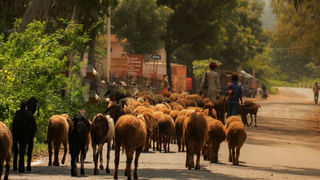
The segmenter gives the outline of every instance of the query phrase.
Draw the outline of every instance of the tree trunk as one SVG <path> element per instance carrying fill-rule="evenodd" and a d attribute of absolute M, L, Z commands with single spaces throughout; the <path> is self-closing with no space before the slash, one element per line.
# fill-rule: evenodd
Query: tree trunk
<path fill-rule="evenodd" d="M 168 45 L 170 44 L 166 42 L 165 46 L 166 56 L 166 67 L 168 79 L 169 85 L 169 91 L 172 91 L 172 83 L 171 68 L 171 60 L 172 50 L 170 45 Z"/>
<path fill-rule="evenodd" d="M 8 0 L 4 0 L 3 2 L 2 0 L 0 7 L 2 7 L 3 8 L 2 13 L 2 20 L 3 24 L 6 24 L 7 20 L 8 11 L 9 7 Z"/>
<path fill-rule="evenodd" d="M 22 23 L 20 27 L 20 31 L 21 31 L 25 30 L 28 24 L 34 20 L 46 20 L 48 17 L 49 10 L 52 4 L 52 1 L 54 0 L 32 0 L 31 4 L 30 5 L 26 11 L 23 17 Z"/>
<path fill-rule="evenodd" d="M 79 17 L 80 13 L 79 10 L 80 12 L 79 4 L 77 3 L 75 3 L 74 7 L 73 5 L 73 10 L 71 20 L 75 23 L 79 23 L 80 15 Z"/>

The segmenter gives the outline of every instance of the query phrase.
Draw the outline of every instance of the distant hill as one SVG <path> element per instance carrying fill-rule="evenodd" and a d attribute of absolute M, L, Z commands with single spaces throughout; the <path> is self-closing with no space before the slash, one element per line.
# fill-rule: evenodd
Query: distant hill
<path fill-rule="evenodd" d="M 260 0 L 265 2 L 264 13 L 262 15 L 261 19 L 263 23 L 263 28 L 270 30 L 274 29 L 277 23 L 277 19 L 275 14 L 273 14 L 271 4 L 271 0 Z"/>

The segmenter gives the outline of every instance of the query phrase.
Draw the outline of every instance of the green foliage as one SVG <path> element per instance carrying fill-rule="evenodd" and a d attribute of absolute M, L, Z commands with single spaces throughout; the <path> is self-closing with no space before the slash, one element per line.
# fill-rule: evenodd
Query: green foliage
<path fill-rule="evenodd" d="M 201 78 L 204 73 L 209 70 L 209 65 L 211 62 L 215 62 L 219 67 L 221 64 L 221 62 L 217 60 L 212 59 L 210 58 L 211 59 L 198 60 L 194 60 L 192 63 L 193 67 L 193 71 L 195 78 Z"/>
<path fill-rule="evenodd" d="M 248 72 L 251 72 L 253 69 L 255 72 L 255 76 L 259 78 L 264 83 L 266 83 L 267 80 L 271 78 L 277 78 L 280 76 L 276 75 L 278 76 L 275 75 L 277 71 L 278 72 L 277 66 L 274 66 L 272 57 L 273 53 L 273 50 L 269 47 L 265 47 L 262 54 L 259 54 L 254 57 L 254 58 L 249 60 L 242 65 L 244 69 Z"/>
<path fill-rule="evenodd" d="M 113 32 L 121 39 L 126 39 L 126 42 L 124 42 L 124 47 L 125 51 L 129 53 L 140 54 L 151 54 L 156 52 L 164 46 L 161 36 L 165 33 L 167 19 L 173 11 L 166 7 L 160 6 L 159 8 L 154 0 L 123 0 L 120 4 L 118 8 L 116 8 L 113 14 L 112 22 L 114 27 Z"/>
<path fill-rule="evenodd" d="M 275 59 L 278 60 L 274 62 L 279 66 L 283 73 L 287 75 L 286 80 L 291 82 L 300 81 L 304 78 L 309 78 L 314 79 L 320 76 L 320 61 L 319 38 L 320 26 L 317 18 L 320 14 L 320 6 L 319 2 L 315 0 L 307 1 L 294 0 L 280 1 L 273 0 L 272 3 L 275 12 L 278 18 L 277 30 L 274 36 L 274 46 L 280 47 L 275 50 Z"/>
<path fill-rule="evenodd" d="M 79 58 L 75 55 L 73 59 L 68 59 L 68 54 L 72 53 L 76 54 L 76 50 L 89 40 L 86 36 L 78 36 L 82 31 L 80 25 L 71 24 L 65 29 L 57 29 L 54 33 L 48 34 L 44 34 L 45 22 L 35 22 L 29 24 L 27 28 L 24 32 L 15 32 L 10 34 L 7 41 L 4 41 L 3 36 L 0 36 L 0 84 L 0 105 L 1 119 L 8 125 L 10 125 L 15 112 L 19 108 L 20 101 L 25 100 L 33 96 L 39 100 L 40 106 L 40 117 L 36 118 L 38 129 L 36 136 L 39 141 L 43 141 L 45 137 L 45 130 L 50 116 L 54 114 L 65 113 L 73 113 L 83 105 L 82 94 L 83 88 L 79 77 L 80 65 Z M 60 97 L 63 91 L 69 94 L 65 97 Z M 64 74 L 68 72 L 69 78 Z M 69 62 L 71 66 L 70 69 L 68 66 Z"/>
<path fill-rule="evenodd" d="M 221 52 L 221 56 L 220 58 L 223 64 L 223 68 L 233 70 L 240 66 L 247 61 L 252 59 L 258 54 L 262 53 L 263 49 L 267 42 L 265 35 L 262 29 L 262 23 L 260 19 L 263 12 L 264 3 L 258 0 L 248 1 L 244 0 L 240 0 L 238 6 L 229 14 L 229 18 L 225 21 L 224 26 L 226 30 L 225 36 L 228 38 L 224 44 L 226 48 Z"/>

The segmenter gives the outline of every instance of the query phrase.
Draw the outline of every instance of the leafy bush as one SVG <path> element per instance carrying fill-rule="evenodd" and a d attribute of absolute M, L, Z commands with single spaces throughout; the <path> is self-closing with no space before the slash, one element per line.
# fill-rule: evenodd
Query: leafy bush
<path fill-rule="evenodd" d="M 11 33 L 7 40 L 4 40 L 4 36 L 0 34 L 0 119 L 10 126 L 15 112 L 19 107 L 20 102 L 33 96 L 37 98 L 40 104 L 40 116 L 36 118 L 38 129 L 36 136 L 37 140 L 41 142 L 45 139 L 46 129 L 49 117 L 54 114 L 65 113 L 71 114 L 84 105 L 83 96 L 82 96 L 84 88 L 81 83 L 80 72 L 80 59 L 77 55 L 79 48 L 84 48 L 85 44 L 88 40 L 87 36 L 82 33 L 82 26 L 69 23 L 65 29 L 58 29 L 54 32 L 49 34 L 45 33 L 45 22 L 35 22 L 28 25 L 27 29 L 23 32 L 17 32 Z M 67 96 L 62 96 L 63 92 L 67 92 Z"/>

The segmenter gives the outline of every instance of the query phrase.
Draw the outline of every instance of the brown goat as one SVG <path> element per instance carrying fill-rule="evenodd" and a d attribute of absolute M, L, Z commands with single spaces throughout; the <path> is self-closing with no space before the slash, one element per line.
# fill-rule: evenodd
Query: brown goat
<path fill-rule="evenodd" d="M 173 111 L 174 110 L 179 110 L 180 111 L 184 109 L 184 107 L 180 104 L 177 102 L 171 102 L 170 105 Z"/>
<path fill-rule="evenodd" d="M 170 96 L 171 101 L 177 101 L 180 96 L 180 94 L 176 93 L 171 93 Z"/>
<path fill-rule="evenodd" d="M 204 103 L 205 104 L 202 97 L 200 95 L 196 94 L 193 94 L 189 96 L 193 101 L 195 101 L 198 107 L 204 107 Z"/>
<path fill-rule="evenodd" d="M 251 118 L 250 126 L 252 125 L 253 121 L 252 115 L 254 115 L 255 119 L 254 118 L 255 123 L 255 127 L 257 127 L 257 124 L 256 119 L 257 113 L 259 109 L 260 108 L 262 107 L 258 104 L 251 101 L 245 100 L 247 101 L 245 101 L 243 106 L 240 106 L 239 111 L 241 115 L 243 123 L 244 122 L 248 127 L 249 125 L 247 119 L 247 115 L 250 114 L 250 120 Z"/>
<path fill-rule="evenodd" d="M 63 157 L 61 163 L 64 164 L 65 162 L 66 155 L 68 151 L 68 135 L 69 125 L 71 124 L 71 120 L 67 114 L 63 114 L 59 115 L 54 115 L 49 118 L 49 122 L 47 130 L 47 138 L 46 142 L 48 143 L 48 149 L 49 159 L 48 166 L 52 166 L 52 144 L 54 147 L 54 158 L 53 165 L 55 166 L 59 166 L 59 151 L 61 144 L 62 143 L 64 147 L 64 152 Z"/>
<path fill-rule="evenodd" d="M 114 179 L 118 179 L 118 170 L 120 157 L 120 147 L 124 148 L 127 156 L 125 175 L 131 180 L 131 165 L 133 157 L 134 151 L 136 151 L 135 161 L 134 162 L 135 166 L 134 171 L 134 178 L 137 179 L 138 177 L 137 173 L 138 163 L 139 157 L 141 152 L 142 152 L 145 145 L 146 139 L 147 134 L 146 125 L 144 121 L 132 115 L 124 115 L 120 117 L 115 125 L 115 164 Z"/>
<path fill-rule="evenodd" d="M 154 118 L 157 120 L 158 124 L 158 129 L 159 133 L 157 147 L 160 153 L 162 149 L 162 144 L 163 144 L 165 152 L 169 152 L 170 150 L 170 143 L 174 136 L 175 129 L 174 124 L 175 126 L 174 121 L 171 117 L 170 115 L 161 112 L 158 112 L 154 113 Z"/>
<path fill-rule="evenodd" d="M 225 113 L 227 109 L 228 99 L 226 99 L 222 98 L 218 99 L 214 101 L 213 102 L 217 115 L 217 119 L 221 121 L 224 125 L 225 121 L 224 123 L 225 119 Z"/>
<path fill-rule="evenodd" d="M 207 103 L 204 105 L 204 109 L 203 111 L 204 115 L 207 115 L 213 117 L 215 119 L 217 119 L 217 113 L 215 109 L 212 107 L 214 107 L 213 103 L 209 103 L 211 102 Z"/>
<path fill-rule="evenodd" d="M 178 110 L 172 110 L 170 113 L 170 115 L 173 119 L 175 121 L 178 116 L 180 111 Z"/>
<path fill-rule="evenodd" d="M 239 122 L 243 122 L 240 120 L 242 119 L 237 116 L 231 116 L 227 118 L 225 126 L 226 126 L 226 128 L 227 130 L 229 126 L 232 122 L 236 121 Z"/>
<path fill-rule="evenodd" d="M 97 175 L 99 172 L 97 166 L 98 168 L 98 160 L 100 155 L 100 170 L 103 170 L 103 159 L 102 155 L 103 147 L 104 143 L 108 142 L 107 152 L 106 173 L 110 173 L 109 164 L 110 159 L 111 141 L 113 140 L 114 136 L 114 123 L 112 118 L 108 115 L 106 116 L 100 113 L 95 116 L 94 117 L 92 122 L 90 131 L 91 137 L 92 142 L 91 143 L 93 151 L 94 169 L 94 175 Z M 97 147 L 98 145 L 98 149 L 97 151 Z"/>
<path fill-rule="evenodd" d="M 224 126 L 221 122 L 221 121 L 213 119 L 214 120 L 209 121 L 208 124 L 208 128 L 209 130 L 207 139 L 208 151 L 208 160 L 213 163 L 218 163 L 218 154 L 220 146 L 221 143 L 225 140 L 226 136 L 226 131 Z"/>
<path fill-rule="evenodd" d="M 139 115 L 143 115 L 146 125 L 147 131 L 147 135 L 146 142 L 144 150 L 144 152 L 148 152 L 149 150 L 151 137 L 156 133 L 157 133 L 158 125 L 158 123 L 154 118 L 151 112 L 147 111 L 143 112 Z"/>
<path fill-rule="evenodd" d="M 155 107 L 157 111 L 160 111 L 166 114 L 170 114 L 171 110 L 172 109 L 169 109 L 166 105 L 161 103 L 162 104 L 156 104 Z"/>
<path fill-rule="evenodd" d="M 176 119 L 175 124 L 175 128 L 176 132 L 175 133 L 178 147 L 178 151 L 181 152 L 181 151 L 184 152 L 185 140 L 185 138 L 184 138 L 187 121 L 192 112 L 194 112 L 194 110 L 189 109 L 185 109 L 181 111 L 180 111 Z"/>
<path fill-rule="evenodd" d="M 241 117 L 235 116 L 231 116 L 227 119 L 233 118 L 231 119 L 239 119 L 237 120 L 229 121 L 229 123 L 227 129 L 227 138 L 229 150 L 229 161 L 234 163 L 232 164 L 234 165 L 239 165 L 239 161 L 240 149 L 244 143 L 247 137 L 247 133 L 246 132 L 245 127 L 240 118 Z"/>
<path fill-rule="evenodd" d="M 6 161 L 5 172 L 4 180 L 8 180 L 9 173 L 10 167 L 11 154 L 12 142 L 12 137 L 10 131 L 6 125 L 4 123 L 0 122 L 0 160 L 0 178 L 1 180 L 3 169 L 3 165 L 5 160 Z"/>
<path fill-rule="evenodd" d="M 200 154 L 202 149 L 206 142 L 206 140 L 208 133 L 208 126 L 207 121 L 205 117 L 202 113 L 197 112 L 193 112 L 190 117 L 188 121 L 186 126 L 185 137 L 185 142 L 187 147 L 186 160 L 186 166 L 189 170 L 194 167 L 194 155 L 195 153 L 197 157 L 195 169 L 197 170 L 200 169 Z"/>

